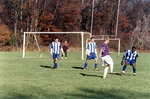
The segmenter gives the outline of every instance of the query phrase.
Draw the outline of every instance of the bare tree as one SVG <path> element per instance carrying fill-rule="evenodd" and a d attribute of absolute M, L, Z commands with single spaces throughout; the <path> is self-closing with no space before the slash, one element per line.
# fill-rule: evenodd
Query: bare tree
<path fill-rule="evenodd" d="M 146 17 L 146 15 L 144 15 L 142 19 L 137 21 L 137 25 L 132 34 L 131 41 L 131 46 L 135 45 L 136 46 L 140 48 L 138 49 L 149 49 L 150 47 L 149 43 L 150 41 L 150 15 Z"/>

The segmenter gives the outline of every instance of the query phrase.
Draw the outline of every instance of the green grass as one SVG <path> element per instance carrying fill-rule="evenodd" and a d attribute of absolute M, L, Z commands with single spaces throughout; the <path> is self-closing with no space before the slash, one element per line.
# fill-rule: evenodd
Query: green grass
<path fill-rule="evenodd" d="M 132 68 L 128 66 L 126 75 L 122 76 L 116 75 L 112 75 L 108 74 L 108 78 L 104 81 L 101 77 L 103 74 L 103 70 L 104 68 L 100 66 L 100 60 L 99 63 L 99 72 L 94 72 L 94 61 L 89 62 L 88 69 L 86 72 L 78 68 L 84 65 L 84 61 L 81 60 L 80 53 L 70 53 L 68 60 L 59 60 L 59 66 L 57 70 L 50 69 L 45 66 L 52 66 L 52 60 L 47 58 L 29 58 L 22 59 L 21 52 L 0 52 L 0 99 L 150 99 L 150 54 L 146 53 L 140 53 L 140 56 L 137 62 L 137 76 L 132 76 Z M 116 54 L 113 54 L 113 58 L 115 63 L 114 67 L 114 71 L 120 72 L 122 67 L 120 65 L 121 56 L 118 57 Z M 30 52 L 30 56 L 37 55 L 34 53 Z M 45 57 L 47 53 L 43 53 Z"/>

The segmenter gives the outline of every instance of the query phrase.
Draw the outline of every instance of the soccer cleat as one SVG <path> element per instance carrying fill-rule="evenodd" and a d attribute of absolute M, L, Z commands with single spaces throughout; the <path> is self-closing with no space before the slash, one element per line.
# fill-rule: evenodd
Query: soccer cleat
<path fill-rule="evenodd" d="M 68 59 L 66 56 L 65 59 Z"/>
<path fill-rule="evenodd" d="M 95 72 L 99 71 L 98 70 L 98 68 L 95 68 Z"/>
<path fill-rule="evenodd" d="M 53 69 L 57 69 L 57 67 L 53 67 Z"/>
<path fill-rule="evenodd" d="M 133 76 L 136 76 L 136 73 L 133 73 Z"/>
<path fill-rule="evenodd" d="M 104 81 L 105 79 L 107 78 L 103 76 Z"/>
<path fill-rule="evenodd" d="M 86 68 L 82 69 L 85 71 L 88 69 Z"/>
<path fill-rule="evenodd" d="M 125 71 L 122 71 L 120 74 L 121 76 L 125 74 Z"/>
<path fill-rule="evenodd" d="M 102 63 L 102 67 L 106 66 L 105 65 L 103 61 Z"/>

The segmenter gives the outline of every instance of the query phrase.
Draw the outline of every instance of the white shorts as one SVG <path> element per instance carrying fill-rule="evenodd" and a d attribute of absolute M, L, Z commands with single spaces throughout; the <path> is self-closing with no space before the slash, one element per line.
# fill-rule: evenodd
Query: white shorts
<path fill-rule="evenodd" d="M 103 57 L 102 58 L 102 66 L 106 66 L 114 64 L 113 63 L 113 61 L 111 57 L 109 56 L 111 55 L 107 55 Z"/>

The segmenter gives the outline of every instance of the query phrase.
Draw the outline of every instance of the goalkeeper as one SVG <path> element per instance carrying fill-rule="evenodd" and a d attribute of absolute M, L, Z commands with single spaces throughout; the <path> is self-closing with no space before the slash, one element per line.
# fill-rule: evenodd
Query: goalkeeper
<path fill-rule="evenodd" d="M 64 41 L 64 43 L 62 43 L 62 47 L 65 55 L 65 59 L 67 59 L 67 52 L 69 48 L 69 46 L 68 41 Z M 62 53 L 62 60 L 64 56 Z"/>

